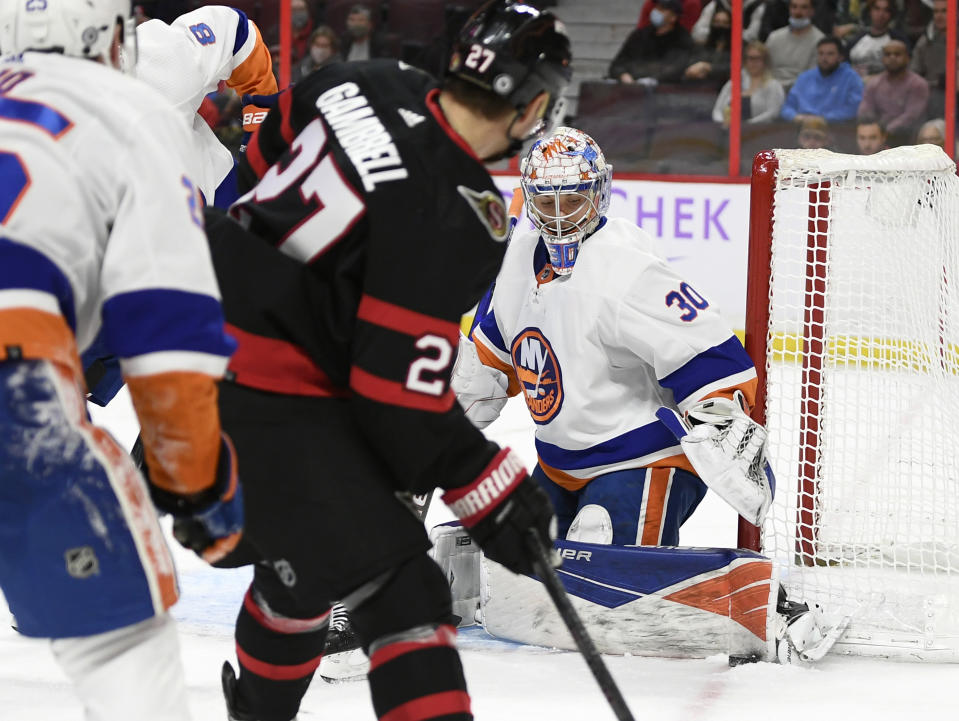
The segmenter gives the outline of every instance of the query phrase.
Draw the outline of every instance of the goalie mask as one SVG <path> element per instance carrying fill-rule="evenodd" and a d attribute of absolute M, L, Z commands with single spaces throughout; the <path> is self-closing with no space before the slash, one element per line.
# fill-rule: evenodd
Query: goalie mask
<path fill-rule="evenodd" d="M 569 274 L 573 269 L 582 241 L 596 229 L 608 210 L 611 196 L 611 165 L 607 164 L 600 148 L 590 136 L 577 129 L 561 126 L 551 134 L 535 143 L 521 163 L 522 184 L 527 213 L 546 245 L 554 272 L 560 275 Z"/>
<path fill-rule="evenodd" d="M 97 60 L 101 59 L 108 65 L 125 72 L 133 72 L 137 58 L 135 23 L 130 0 L 0 0 L 0 50 L 4 53 L 18 53 L 30 50 L 45 52 L 57 52 L 67 56 Z M 120 24 L 122 44 L 117 60 L 110 57 L 115 29 Z"/>

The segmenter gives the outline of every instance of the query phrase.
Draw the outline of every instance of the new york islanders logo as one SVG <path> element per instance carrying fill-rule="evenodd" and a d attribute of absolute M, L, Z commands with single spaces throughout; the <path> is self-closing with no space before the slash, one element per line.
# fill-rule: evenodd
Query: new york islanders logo
<path fill-rule="evenodd" d="M 546 424 L 560 411 L 564 397 L 561 369 L 557 358 L 549 342 L 539 329 L 533 328 L 526 328 L 515 337 L 511 350 L 513 364 L 532 418 L 538 424 Z"/>

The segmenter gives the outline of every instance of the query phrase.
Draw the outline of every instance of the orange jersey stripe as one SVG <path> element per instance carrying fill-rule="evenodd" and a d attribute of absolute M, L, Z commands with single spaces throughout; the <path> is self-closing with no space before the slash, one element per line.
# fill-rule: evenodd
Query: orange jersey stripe
<path fill-rule="evenodd" d="M 239 65 L 235 68 L 226 82 L 227 86 L 235 90 L 241 97 L 245 94 L 271 95 L 276 93 L 278 89 L 277 83 L 272 71 L 272 60 L 268 49 L 264 43 L 258 28 L 253 24 L 253 28 L 256 38 L 254 47 L 249 56 Z M 244 130 L 251 133 L 265 116 L 264 109 L 250 105 L 243 107 L 244 125 Z"/>
<path fill-rule="evenodd" d="M 113 487 L 128 514 L 127 523 L 131 532 L 136 535 L 145 571 L 151 578 L 150 585 L 155 604 L 160 606 L 159 610 L 169 609 L 177 602 L 179 594 L 173 559 L 165 542 L 161 528 L 157 522 L 153 505 L 141 479 L 129 456 L 104 429 L 96 427 L 90 427 L 91 435 L 96 447 L 109 461 L 107 468 Z"/>
<path fill-rule="evenodd" d="M 669 468 L 651 468 L 647 474 L 643 512 L 641 516 L 638 543 L 645 546 L 655 546 L 660 545 L 665 514 L 673 470 Z"/>
<path fill-rule="evenodd" d="M 511 217 L 519 219 L 522 215 L 525 198 L 521 188 L 514 188 L 513 193 L 508 212 L 509 217 Z"/>
<path fill-rule="evenodd" d="M 0 361 L 10 358 L 14 348 L 18 348 L 20 357 L 31 359 L 46 359 L 71 370 L 77 378 L 83 377 L 74 335 L 63 316 L 34 308 L 24 307 L 0 309 Z"/>
<path fill-rule="evenodd" d="M 127 379 L 134 407 L 140 420 L 147 464 L 150 470 L 151 480 L 158 488 L 177 494 L 194 494 L 209 488 L 214 481 L 219 456 L 221 435 L 217 403 L 217 389 L 213 378 L 197 372 L 177 371 Z"/>
<path fill-rule="evenodd" d="M 513 369 L 512 365 L 504 363 L 489 349 L 481 342 L 477 338 L 474 341 L 479 359 L 484 365 L 501 371 L 507 376 L 508 382 L 507 392 L 510 397 L 517 395 L 521 389 Z"/>
<path fill-rule="evenodd" d="M 591 481 L 592 477 L 583 479 L 575 477 L 565 472 L 547 465 L 540 457 L 537 461 L 547 477 L 555 483 L 568 491 L 578 491 Z"/>

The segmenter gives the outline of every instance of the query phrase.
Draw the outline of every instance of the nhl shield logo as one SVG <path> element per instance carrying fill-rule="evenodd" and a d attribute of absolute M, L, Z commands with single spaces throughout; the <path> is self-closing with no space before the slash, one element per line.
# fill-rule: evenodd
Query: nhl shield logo
<path fill-rule="evenodd" d="M 561 369 L 557 358 L 548 340 L 538 328 L 527 328 L 517 335 L 512 344 L 511 353 L 518 380 L 523 390 L 523 395 L 533 419 L 538 425 L 548 423 L 560 411 L 564 397 Z"/>
<path fill-rule="evenodd" d="M 89 546 L 80 547 L 68 549 L 64 554 L 67 572 L 71 577 L 79 579 L 85 579 L 100 573 L 99 562 L 93 548 Z"/>

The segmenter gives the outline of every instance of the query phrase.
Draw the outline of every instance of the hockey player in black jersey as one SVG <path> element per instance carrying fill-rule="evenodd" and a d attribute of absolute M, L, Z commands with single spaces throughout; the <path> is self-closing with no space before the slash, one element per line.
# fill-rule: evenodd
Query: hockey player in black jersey
<path fill-rule="evenodd" d="M 207 228 L 229 329 L 239 346 L 220 391 L 221 417 L 237 448 L 247 506 L 244 541 L 222 565 L 255 564 L 254 579 L 238 617 L 236 633 L 239 674 L 224 666 L 224 687 L 231 719 L 288 721 L 294 717 L 321 657 L 332 600 L 345 602 L 371 662 L 368 682 L 379 719 L 465 721 L 473 716 L 458 654 L 446 578 L 429 558 L 426 531 L 396 495 L 442 487 L 445 499 L 491 558 L 519 573 L 531 573 L 530 533 L 549 543 L 552 508 L 514 453 L 490 443 L 466 420 L 449 386 L 461 315 L 474 306 L 500 267 L 508 227 L 507 210 L 483 163 L 513 154 L 556 115 L 570 72 L 569 42 L 559 21 L 526 5 L 500 0 L 481 7 L 464 28 L 449 60 L 449 73 L 442 83 L 394 60 L 347 63 L 324 67 L 281 96 L 249 145 L 239 173 L 249 189 L 227 216 L 208 213 Z"/>

